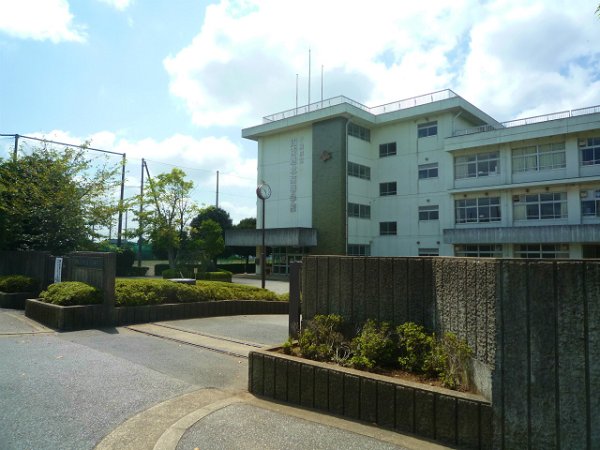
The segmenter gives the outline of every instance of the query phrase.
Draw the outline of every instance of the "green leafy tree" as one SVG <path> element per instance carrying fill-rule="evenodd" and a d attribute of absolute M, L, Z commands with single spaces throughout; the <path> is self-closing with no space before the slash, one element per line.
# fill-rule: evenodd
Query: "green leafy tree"
<path fill-rule="evenodd" d="M 221 236 L 224 242 L 224 231 L 232 228 L 232 220 L 228 212 L 218 207 L 212 205 L 199 209 L 197 216 L 190 222 L 191 229 L 190 236 L 193 240 L 198 238 L 196 231 L 199 230 L 203 222 L 207 220 L 211 220 L 217 223 L 221 229 Z M 228 256 L 232 253 L 227 249 L 223 248 L 223 250 L 209 259 L 214 259 L 214 263 L 216 266 L 216 258 L 219 256 Z"/>
<path fill-rule="evenodd" d="M 147 180 L 145 188 L 146 195 L 141 200 L 138 196 L 138 201 L 143 201 L 144 210 L 141 214 L 137 213 L 142 228 L 137 233 L 148 235 L 154 247 L 165 249 L 171 269 L 175 268 L 178 251 L 182 246 L 187 238 L 187 228 L 191 218 L 197 211 L 195 204 L 190 198 L 190 194 L 193 188 L 193 182 L 185 180 L 186 174 L 181 169 L 175 168 L 169 173 L 164 173 Z"/>
<path fill-rule="evenodd" d="M 198 242 L 198 245 L 209 259 L 213 260 L 213 261 L 216 266 L 216 257 L 221 254 L 225 248 L 222 229 L 218 223 L 210 219 L 206 220 L 202 221 L 198 229 L 193 229 L 193 235 L 195 235 Z"/>
<path fill-rule="evenodd" d="M 110 226 L 118 209 L 114 188 L 119 184 L 116 175 L 119 169 L 118 164 L 111 168 L 106 160 L 99 166 L 86 158 L 84 150 L 68 148 L 60 152 L 45 145 L 34 149 L 31 154 L 22 156 L 16 160 L 0 160 L 0 249 L 15 250 L 47 250 L 58 255 L 75 250 L 89 248 L 101 228 Z"/>

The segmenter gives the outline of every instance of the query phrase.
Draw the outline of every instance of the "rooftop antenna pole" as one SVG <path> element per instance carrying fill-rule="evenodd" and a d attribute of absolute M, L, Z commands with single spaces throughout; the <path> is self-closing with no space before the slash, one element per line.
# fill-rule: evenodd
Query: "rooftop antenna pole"
<path fill-rule="evenodd" d="M 217 169 L 216 174 L 216 207 L 218 210 L 219 206 L 219 172 Z"/>
<path fill-rule="evenodd" d="M 322 108 L 323 98 L 323 68 L 324 66 L 322 64 L 321 69 L 321 106 Z"/>
<path fill-rule="evenodd" d="M 308 105 L 310 105 L 311 99 L 311 50 L 309 47 L 309 57 L 308 64 L 309 62 L 308 73 Z M 311 109 L 309 108 L 308 108 L 309 110 Z"/>
<path fill-rule="evenodd" d="M 296 76 L 296 113 L 297 115 L 298 105 L 298 80 L 299 78 L 297 73 Z"/>

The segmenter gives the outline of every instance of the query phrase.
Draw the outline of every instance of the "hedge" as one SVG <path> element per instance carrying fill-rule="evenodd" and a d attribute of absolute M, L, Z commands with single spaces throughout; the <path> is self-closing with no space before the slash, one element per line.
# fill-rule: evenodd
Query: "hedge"
<path fill-rule="evenodd" d="M 20 275 L 5 275 L 0 277 L 0 292 L 10 293 L 27 292 L 37 292 L 39 289 L 40 281 L 36 279 L 28 276 Z"/>
<path fill-rule="evenodd" d="M 46 290 L 41 292 L 40 299 L 44 302 L 64 306 L 75 305 L 98 304 L 103 302 L 102 292 L 98 289 L 82 282 L 72 282 L 63 282 L 52 284 Z"/>

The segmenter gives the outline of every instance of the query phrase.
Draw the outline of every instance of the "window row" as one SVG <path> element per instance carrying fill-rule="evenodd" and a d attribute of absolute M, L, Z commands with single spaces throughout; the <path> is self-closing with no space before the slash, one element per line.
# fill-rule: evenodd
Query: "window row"
<path fill-rule="evenodd" d="M 518 173 L 566 168 L 566 149 L 565 142 L 539 144 L 516 148 L 512 148 L 512 173 Z M 459 156 L 454 158 L 455 179 L 474 178 L 500 174 L 500 156 L 498 151 Z M 580 162 L 581 166 L 600 165 L 600 137 L 579 139 Z"/>
<path fill-rule="evenodd" d="M 348 244 L 347 249 L 347 255 L 350 256 L 369 256 L 371 255 L 371 251 L 370 246 L 369 244 Z"/>
<path fill-rule="evenodd" d="M 370 180 L 371 175 L 371 171 L 370 167 L 348 161 L 348 175 L 351 176 L 367 180 Z"/>
<path fill-rule="evenodd" d="M 539 259 L 543 258 L 548 259 L 558 259 L 569 258 L 569 244 L 515 244 L 513 247 L 514 253 L 514 257 L 521 258 Z M 503 256 L 503 246 L 498 244 L 463 244 L 454 246 L 454 255 L 460 257 L 490 257 L 499 258 Z"/>

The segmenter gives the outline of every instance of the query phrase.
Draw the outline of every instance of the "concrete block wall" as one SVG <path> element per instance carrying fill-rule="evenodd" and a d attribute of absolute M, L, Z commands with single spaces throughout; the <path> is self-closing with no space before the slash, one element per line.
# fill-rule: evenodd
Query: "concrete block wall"
<path fill-rule="evenodd" d="M 304 259 L 303 280 L 303 321 L 317 314 L 337 313 L 354 322 L 363 322 L 368 318 L 389 321 L 395 324 L 411 320 L 438 332 L 451 331 L 466 339 L 475 352 L 475 361 L 489 381 L 493 407 L 495 448 L 600 448 L 600 294 L 600 261 L 508 260 L 457 258 L 386 258 L 308 257 Z"/>

